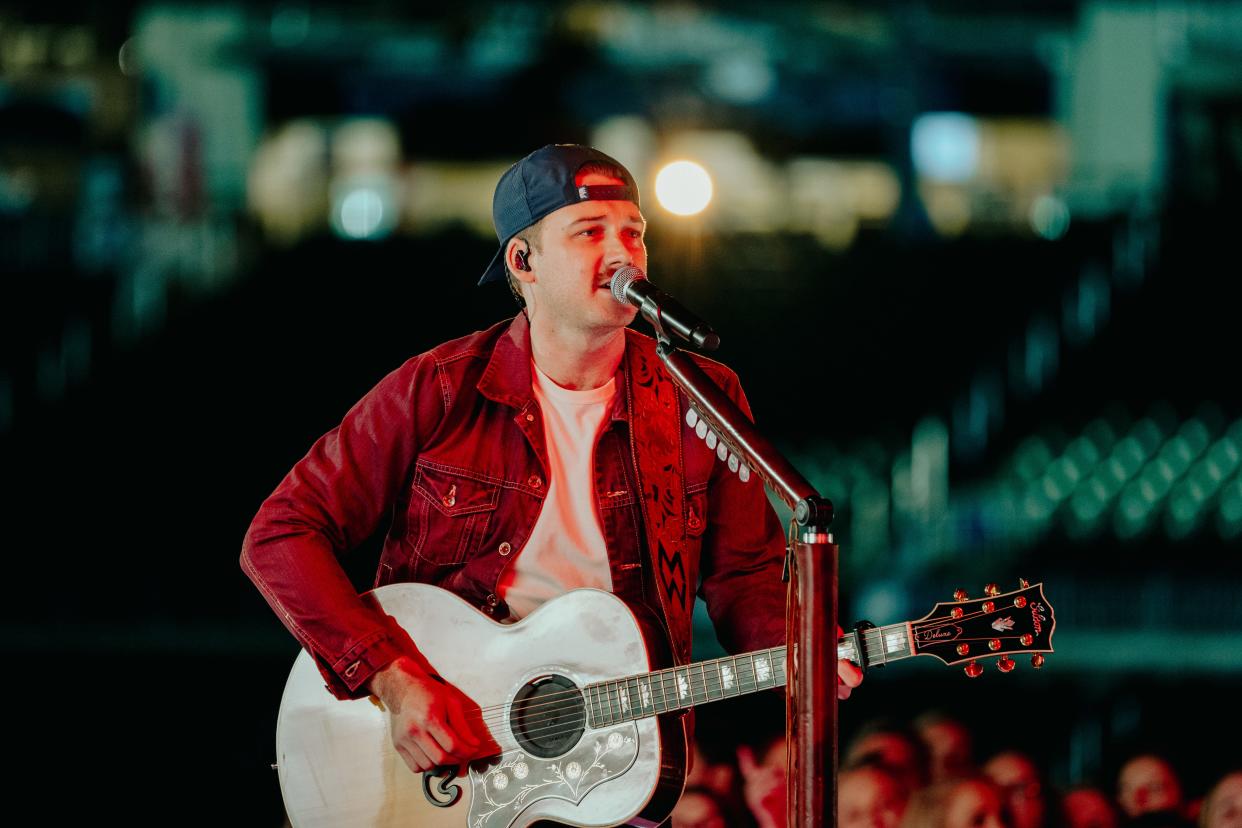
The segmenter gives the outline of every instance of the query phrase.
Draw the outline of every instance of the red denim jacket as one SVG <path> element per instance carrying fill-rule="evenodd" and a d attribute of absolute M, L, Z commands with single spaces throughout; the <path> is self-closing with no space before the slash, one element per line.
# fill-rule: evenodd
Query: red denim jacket
<path fill-rule="evenodd" d="M 532 393 L 529 327 L 524 314 L 511 321 L 437 347 L 405 362 L 355 404 L 338 427 L 319 439 L 258 510 L 242 544 L 241 565 L 289 630 L 315 659 L 331 692 L 344 699 L 366 695 L 366 681 L 409 647 L 387 616 L 356 593 L 337 559 L 371 535 L 382 520 L 390 521 L 374 585 L 417 580 L 450 590 L 498 620 L 509 612 L 496 593 L 502 574 L 529 537 L 545 496 L 547 460 L 541 415 Z M 773 646 L 784 641 L 785 588 L 780 579 L 784 550 L 783 532 L 757 478 L 742 484 L 683 422 L 687 585 L 698 585 L 723 646 L 735 652 Z M 595 451 L 595 494 L 609 555 L 614 593 L 663 617 L 646 551 L 624 393 L 619 392 Z M 719 363 L 696 356 L 704 370 L 750 415 L 736 374 Z M 689 662 L 691 631 L 685 623 L 670 628 L 672 654 L 677 663 Z M 627 329 L 627 348 L 655 349 L 652 339 Z M 623 359 L 620 380 L 628 382 Z"/>

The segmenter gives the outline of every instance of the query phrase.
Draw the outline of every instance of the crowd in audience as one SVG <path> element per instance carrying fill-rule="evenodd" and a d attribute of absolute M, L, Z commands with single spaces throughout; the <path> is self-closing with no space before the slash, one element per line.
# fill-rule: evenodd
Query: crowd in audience
<path fill-rule="evenodd" d="M 1028 753 L 1012 748 L 977 757 L 969 727 L 948 715 L 928 712 L 909 723 L 872 721 L 841 747 L 837 787 L 839 828 L 1196 828 L 1242 828 L 1242 768 L 1220 775 L 1201 797 L 1191 798 L 1171 759 L 1153 752 L 1139 752 L 1124 760 L 1114 778 L 1058 789 L 1050 785 L 1044 770 Z M 782 731 L 738 742 L 738 735 L 746 731 L 709 718 L 700 721 L 686 791 L 673 815 L 672 828 L 785 828 L 787 754 Z"/>

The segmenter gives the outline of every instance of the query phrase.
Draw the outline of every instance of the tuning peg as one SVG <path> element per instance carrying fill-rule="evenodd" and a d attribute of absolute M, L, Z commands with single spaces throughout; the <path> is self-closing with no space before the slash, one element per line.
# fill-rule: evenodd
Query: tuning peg
<path fill-rule="evenodd" d="M 699 414 L 692 408 L 688 408 L 685 415 L 685 421 L 687 425 L 692 428 L 695 428 L 699 420 Z"/>
<path fill-rule="evenodd" d="M 1024 578 L 1020 578 L 1019 581 L 1020 588 L 1025 589 L 1030 586 L 1030 582 Z"/>
<path fill-rule="evenodd" d="M 724 442 L 719 442 L 716 448 L 716 452 L 717 456 L 720 461 L 725 461 L 729 456 L 728 448 Z"/>
<path fill-rule="evenodd" d="M 966 601 L 969 597 L 968 593 L 963 589 L 959 588 L 954 591 L 953 596 L 955 601 Z"/>
<path fill-rule="evenodd" d="M 1009 673 L 1015 668 L 1015 662 L 1007 656 L 999 658 L 997 665 L 998 669 L 1003 673 Z"/>
<path fill-rule="evenodd" d="M 984 593 L 986 596 L 993 597 L 1000 594 L 1000 590 L 998 585 L 994 583 L 990 583 L 984 586 Z"/>
<path fill-rule="evenodd" d="M 1045 662 L 1045 657 L 1041 654 L 1038 653 L 1032 656 L 1031 661 L 1032 666 L 1036 669 L 1041 669 Z"/>
<path fill-rule="evenodd" d="M 961 643 L 956 646 L 956 651 L 958 654 L 963 656 L 968 654 L 970 650 L 969 644 L 965 643 Z"/>
<path fill-rule="evenodd" d="M 705 439 L 709 431 L 706 421 L 700 420 L 695 427 L 695 434 L 701 439 Z"/>
<path fill-rule="evenodd" d="M 995 609 L 995 603 L 992 601 L 988 601 L 983 604 L 981 608 L 984 613 L 992 613 Z"/>
<path fill-rule="evenodd" d="M 983 672 L 983 667 L 975 661 L 971 661 L 964 667 L 964 671 L 967 676 L 973 678 L 979 677 Z"/>
<path fill-rule="evenodd" d="M 738 474 L 740 480 L 744 483 L 749 481 L 751 474 L 749 467 L 743 463 L 739 465 Z"/>
<path fill-rule="evenodd" d="M 1030 646 L 1033 642 L 1033 636 L 1027 632 L 1020 637 L 1020 643 L 1024 646 Z"/>
<path fill-rule="evenodd" d="M 993 639 L 988 642 L 988 646 L 990 650 L 994 651 L 998 651 L 1001 647 L 1001 641 L 998 639 Z"/>
<path fill-rule="evenodd" d="M 730 471 L 736 473 L 739 469 L 739 461 L 736 455 L 730 453 L 727 460 L 727 465 Z"/>
<path fill-rule="evenodd" d="M 1023 596 L 1020 595 L 1015 597 L 1014 602 L 1014 606 L 1018 608 L 1022 608 L 1026 606 L 1028 600 Z"/>
<path fill-rule="evenodd" d="M 718 437 L 714 431 L 708 430 L 704 439 L 707 447 L 714 450 L 716 448 L 718 441 Z"/>
<path fill-rule="evenodd" d="M 964 610 L 960 607 L 954 607 L 951 611 L 951 617 L 955 619 L 963 618 Z"/>

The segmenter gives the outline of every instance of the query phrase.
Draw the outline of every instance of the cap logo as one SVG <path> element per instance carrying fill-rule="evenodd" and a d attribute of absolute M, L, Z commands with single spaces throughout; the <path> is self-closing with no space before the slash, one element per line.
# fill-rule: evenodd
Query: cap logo
<path fill-rule="evenodd" d="M 594 185 L 592 186 L 579 186 L 577 190 L 580 201 L 593 200 L 619 200 L 636 201 L 629 187 L 621 185 Z"/>

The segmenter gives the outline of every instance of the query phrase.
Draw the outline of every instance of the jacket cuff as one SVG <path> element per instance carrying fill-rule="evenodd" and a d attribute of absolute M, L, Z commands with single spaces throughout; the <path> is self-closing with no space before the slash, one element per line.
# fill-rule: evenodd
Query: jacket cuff
<path fill-rule="evenodd" d="M 381 632 L 362 640 L 335 661 L 329 662 L 319 654 L 313 654 L 316 662 L 327 683 L 327 689 L 340 699 L 359 699 L 369 695 L 367 684 L 374 675 L 407 652 L 386 633 Z"/>

